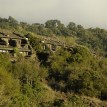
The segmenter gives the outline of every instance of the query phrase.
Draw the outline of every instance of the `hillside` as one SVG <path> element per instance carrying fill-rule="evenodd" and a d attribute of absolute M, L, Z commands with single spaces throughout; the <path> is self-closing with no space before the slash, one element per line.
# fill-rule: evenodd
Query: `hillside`
<path fill-rule="evenodd" d="M 7 53 L 0 53 L 0 107 L 107 107 L 107 48 L 107 32 L 105 29 L 95 28 L 84 29 L 82 25 L 76 25 L 75 23 L 71 22 L 66 26 L 58 20 L 49 20 L 44 24 L 36 23 L 32 24 L 28 24 L 24 22 L 18 22 L 17 20 L 10 16 L 8 19 L 0 18 L 0 31 L 10 35 L 12 35 L 14 31 L 17 34 L 21 35 L 21 37 L 28 38 L 29 43 L 32 47 L 35 55 L 35 57 L 26 58 L 17 51 L 15 51 L 16 57 L 15 55 L 15 60 L 10 60 L 13 58 L 11 54 Z M 14 48 L 17 49 L 17 47 Z"/>

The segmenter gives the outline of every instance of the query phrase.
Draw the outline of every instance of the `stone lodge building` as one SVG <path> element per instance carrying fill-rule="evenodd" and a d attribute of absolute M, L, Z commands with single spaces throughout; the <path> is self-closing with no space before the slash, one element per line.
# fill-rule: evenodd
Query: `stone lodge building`
<path fill-rule="evenodd" d="M 26 38 L 18 34 L 14 33 L 10 34 L 10 35 L 0 32 L 0 53 L 9 53 L 14 56 L 15 56 L 15 55 L 17 52 L 21 54 L 26 57 L 30 57 L 32 54 L 32 48 L 29 43 L 28 40 L 28 38 Z"/>

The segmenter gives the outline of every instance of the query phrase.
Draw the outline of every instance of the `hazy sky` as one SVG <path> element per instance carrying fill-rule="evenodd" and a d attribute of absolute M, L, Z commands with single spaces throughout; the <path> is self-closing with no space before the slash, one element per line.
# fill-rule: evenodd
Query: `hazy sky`
<path fill-rule="evenodd" d="M 43 23 L 50 19 L 57 19 L 62 21 L 62 23 L 67 24 L 69 23 L 67 22 L 75 22 L 76 24 L 80 24 L 86 27 L 99 27 L 106 28 L 107 30 L 107 0 L 0 0 L 0 17 L 4 17 L 8 18 L 8 16 L 11 16 L 15 18 L 20 21 L 23 21 L 31 23 L 35 22 L 42 23 Z"/>

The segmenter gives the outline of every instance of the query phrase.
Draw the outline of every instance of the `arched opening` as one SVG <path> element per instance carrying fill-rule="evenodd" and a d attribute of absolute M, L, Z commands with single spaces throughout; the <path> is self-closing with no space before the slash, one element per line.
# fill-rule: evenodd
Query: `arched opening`
<path fill-rule="evenodd" d="M 27 40 L 23 39 L 21 41 L 21 46 L 23 47 L 27 44 Z"/>
<path fill-rule="evenodd" d="M 28 52 L 28 56 L 31 56 L 32 54 L 32 52 Z"/>
<path fill-rule="evenodd" d="M 6 41 L 5 41 L 0 38 L 0 45 L 6 45 Z"/>
<path fill-rule="evenodd" d="M 9 45 L 13 47 L 16 47 L 17 45 L 16 41 L 11 39 L 9 41 Z"/>

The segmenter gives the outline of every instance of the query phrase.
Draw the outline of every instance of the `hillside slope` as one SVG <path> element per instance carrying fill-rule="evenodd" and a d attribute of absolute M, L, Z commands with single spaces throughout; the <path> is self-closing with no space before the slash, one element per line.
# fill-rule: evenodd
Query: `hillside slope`
<path fill-rule="evenodd" d="M 15 32 L 23 36 L 27 37 L 32 47 L 35 52 L 35 58 L 26 58 L 21 55 L 17 52 L 15 53 L 17 54 L 16 61 L 11 61 L 11 55 L 7 53 L 0 53 L 0 106 L 3 107 L 107 107 L 107 67 L 107 61 L 106 54 L 107 50 L 106 47 L 107 31 L 103 29 L 98 28 L 92 29 L 86 29 L 81 26 L 70 22 L 68 26 L 64 26 L 60 21 L 54 20 L 46 21 L 45 25 L 41 24 L 33 24 L 31 25 L 24 22 L 19 22 L 10 16 L 8 19 L 0 18 L 0 32 L 2 32 L 11 34 Z M 52 49 L 47 46 L 47 44 L 51 44 L 53 46 Z M 60 48 L 55 48 L 60 45 Z M 58 26 L 55 26 L 57 22 Z"/>

